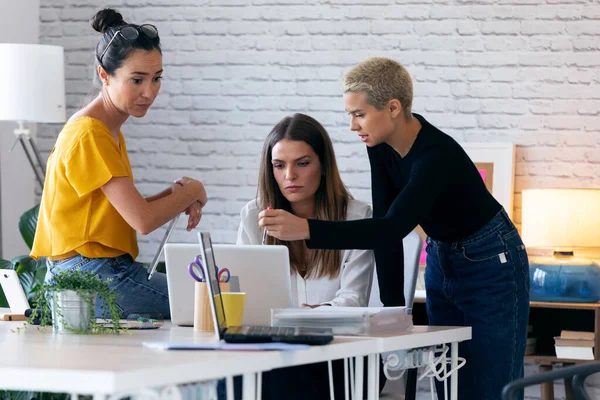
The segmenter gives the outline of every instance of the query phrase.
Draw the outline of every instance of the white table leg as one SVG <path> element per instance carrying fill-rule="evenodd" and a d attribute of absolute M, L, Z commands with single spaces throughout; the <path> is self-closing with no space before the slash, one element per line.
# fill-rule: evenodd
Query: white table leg
<path fill-rule="evenodd" d="M 257 379 L 256 392 L 257 393 L 256 396 L 257 400 L 260 400 L 262 397 L 262 372 L 261 374 L 260 372 L 256 374 Z"/>
<path fill-rule="evenodd" d="M 379 399 L 380 387 L 380 365 L 381 361 L 380 354 L 376 354 L 375 357 L 376 361 L 375 362 L 375 371 L 376 381 L 375 386 L 377 394 L 376 399 Z"/>
<path fill-rule="evenodd" d="M 226 379 L 226 399 L 229 400 L 234 400 L 234 389 L 233 376 L 227 376 Z"/>
<path fill-rule="evenodd" d="M 355 359 L 355 388 L 356 390 L 355 395 L 355 399 L 363 399 L 363 392 L 364 370 L 364 356 L 356 356 Z"/>
<path fill-rule="evenodd" d="M 248 373 L 243 375 L 243 385 L 242 400 L 256 400 L 256 373 Z"/>
<path fill-rule="evenodd" d="M 450 378 L 451 380 L 451 395 L 450 393 L 451 400 L 458 400 L 458 372 L 456 369 Z M 458 365 L 458 342 L 451 342 L 451 370 L 454 370 Z"/>
<path fill-rule="evenodd" d="M 93 396 L 93 400 L 104 400 L 106 397 L 106 395 L 104 394 L 94 394 Z"/>
<path fill-rule="evenodd" d="M 377 368 L 377 364 L 376 361 L 378 357 L 375 353 L 368 355 L 367 371 L 368 381 L 367 385 L 368 395 L 368 400 L 378 400 L 378 389 L 376 386 L 376 379 L 375 372 Z"/>
<path fill-rule="evenodd" d="M 330 392 L 330 400 L 335 400 L 334 388 L 333 384 L 333 377 L 332 364 L 332 360 L 328 360 L 327 362 L 328 366 L 329 390 Z"/>
<path fill-rule="evenodd" d="M 349 387 L 348 368 L 348 358 L 344 358 L 343 363 L 344 361 L 344 386 L 345 400 L 349 400 Z"/>
<path fill-rule="evenodd" d="M 350 387 L 351 399 L 354 400 L 356 399 L 355 385 L 356 381 L 355 378 L 356 378 L 354 366 L 355 366 L 355 359 L 351 357 L 351 358 L 347 359 L 349 360 L 349 367 Z"/>

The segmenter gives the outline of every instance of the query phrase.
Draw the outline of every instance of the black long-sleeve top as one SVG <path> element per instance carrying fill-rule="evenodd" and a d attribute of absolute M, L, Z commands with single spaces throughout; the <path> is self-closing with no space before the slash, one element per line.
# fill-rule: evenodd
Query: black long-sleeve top
<path fill-rule="evenodd" d="M 477 169 L 461 146 L 452 138 L 429 123 L 421 115 L 413 114 L 420 122 L 422 126 L 411 148 L 404 158 L 386 143 L 367 148 L 371 167 L 373 218 L 349 221 L 330 221 L 309 219 L 310 238 L 307 242 L 308 248 L 337 249 L 374 249 L 382 303 L 387 306 L 403 305 L 403 271 L 404 265 L 402 239 L 418 225 L 433 239 L 448 242 L 458 241 L 478 231 L 501 210 L 501 206 L 488 191 Z"/>

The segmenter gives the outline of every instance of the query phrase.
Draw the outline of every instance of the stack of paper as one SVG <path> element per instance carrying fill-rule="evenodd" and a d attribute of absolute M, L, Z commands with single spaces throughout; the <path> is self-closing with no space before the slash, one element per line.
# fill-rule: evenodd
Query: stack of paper
<path fill-rule="evenodd" d="M 271 309 L 271 326 L 303 327 L 312 328 L 332 328 L 334 335 L 350 335 L 367 336 L 388 331 L 403 331 L 412 327 L 412 317 L 406 307 L 334 307 L 324 306 L 313 309 L 305 308 Z"/>
<path fill-rule="evenodd" d="M 587 332 L 567 331 L 563 330 L 560 337 L 555 337 L 555 344 L 556 354 L 558 358 L 571 359 L 594 360 L 594 344 L 595 334 L 592 332 Z"/>

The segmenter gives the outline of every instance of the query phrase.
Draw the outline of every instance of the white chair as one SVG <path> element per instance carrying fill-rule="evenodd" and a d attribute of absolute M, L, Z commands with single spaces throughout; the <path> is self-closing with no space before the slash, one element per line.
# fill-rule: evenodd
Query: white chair
<path fill-rule="evenodd" d="M 403 240 L 404 262 L 404 294 L 406 307 L 412 309 L 414 300 L 419 267 L 419 260 L 423 244 L 423 240 L 416 231 L 411 231 Z M 382 307 L 376 271 L 373 276 L 373 282 L 368 305 L 371 307 Z"/>
<path fill-rule="evenodd" d="M 423 243 L 421 236 L 414 230 L 403 239 L 404 265 L 404 289 L 405 305 L 412 310 L 414 300 L 419 268 L 419 261 Z M 406 390 L 405 382 L 406 374 L 404 378 L 394 381 L 387 381 L 381 394 L 382 398 L 389 399 L 404 399 L 404 394 Z M 380 294 L 376 271 L 375 270 L 370 296 L 369 307 L 382 307 L 383 305 L 380 299 Z"/>

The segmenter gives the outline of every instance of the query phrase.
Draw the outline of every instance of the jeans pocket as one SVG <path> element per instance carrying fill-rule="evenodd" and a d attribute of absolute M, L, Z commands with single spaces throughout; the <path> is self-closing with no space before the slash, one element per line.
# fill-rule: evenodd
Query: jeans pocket
<path fill-rule="evenodd" d="M 467 260 L 473 263 L 491 262 L 496 261 L 500 264 L 506 263 L 509 259 L 510 255 L 506 247 L 505 243 L 501 240 L 500 236 L 495 235 L 489 237 L 487 240 L 474 242 L 463 246 L 462 249 L 462 256 Z"/>

